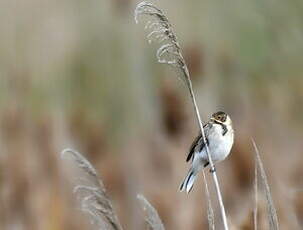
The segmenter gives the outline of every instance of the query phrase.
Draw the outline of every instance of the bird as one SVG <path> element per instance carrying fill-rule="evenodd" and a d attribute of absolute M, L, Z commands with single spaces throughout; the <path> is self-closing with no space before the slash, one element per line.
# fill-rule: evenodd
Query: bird
<path fill-rule="evenodd" d="M 232 125 L 232 121 L 228 115 L 225 112 L 219 111 L 211 115 L 210 119 L 203 127 L 206 143 L 207 144 L 212 161 L 215 163 L 222 161 L 230 154 L 233 145 L 234 139 L 234 131 Z M 200 130 L 199 134 L 193 142 L 189 150 L 186 160 L 188 163 L 191 159 L 191 166 L 189 169 L 188 173 L 183 181 L 180 186 L 180 192 L 185 191 L 188 193 L 192 190 L 195 180 L 199 172 L 209 165 L 208 156 L 206 151 L 205 142 L 203 141 L 203 137 Z"/>

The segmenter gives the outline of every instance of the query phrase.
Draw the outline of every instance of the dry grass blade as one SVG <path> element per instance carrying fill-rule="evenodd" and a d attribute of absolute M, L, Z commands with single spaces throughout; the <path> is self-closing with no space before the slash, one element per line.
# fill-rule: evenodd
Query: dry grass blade
<path fill-rule="evenodd" d="M 100 179 L 99 179 L 95 169 L 86 159 L 86 158 L 79 153 L 73 150 L 69 149 L 64 149 L 61 154 L 62 159 L 66 160 L 70 167 L 74 183 L 74 187 L 73 191 L 76 195 L 80 203 L 80 210 L 88 214 L 91 220 L 92 224 L 95 229 L 118 230 L 123 230 L 116 215 L 113 209 L 111 202 L 106 193 L 105 187 Z"/>
<path fill-rule="evenodd" d="M 269 222 L 269 226 L 271 230 L 278 230 L 279 228 L 278 220 L 276 211 L 271 194 L 266 174 L 264 169 L 263 164 L 260 157 L 259 151 L 254 140 L 252 138 L 252 141 L 255 151 L 256 164 L 257 164 L 260 174 L 261 178 L 261 181 L 264 187 L 266 197 L 267 205 L 268 218 Z"/>
<path fill-rule="evenodd" d="M 196 101 L 188 68 L 184 59 L 182 55 L 180 47 L 175 34 L 170 23 L 164 13 L 158 8 L 151 3 L 145 1 L 138 4 L 135 10 L 135 21 L 138 23 L 139 16 L 147 16 L 151 19 L 147 23 L 145 27 L 146 29 L 150 29 L 151 31 L 148 35 L 149 42 L 154 41 L 162 43 L 161 47 L 158 49 L 157 54 L 158 61 L 161 63 L 165 63 L 174 67 L 182 73 L 182 79 L 184 80 L 189 91 L 192 102 L 204 143 L 206 143 L 206 139 L 200 114 Z M 225 210 L 217 176 L 214 165 L 209 152 L 208 145 L 206 145 L 206 150 L 208 157 L 216 190 L 223 222 L 224 228 L 226 230 L 228 229 L 227 220 Z"/>
<path fill-rule="evenodd" d="M 156 230 L 163 230 L 165 229 L 161 220 L 156 210 L 147 200 L 144 196 L 139 194 L 137 197 L 140 202 L 142 207 L 146 214 L 145 219 L 145 220 L 149 227 L 149 229 Z"/>
<path fill-rule="evenodd" d="M 257 230 L 258 228 L 258 218 L 257 220 L 258 212 L 258 169 L 257 160 L 255 156 L 255 165 L 254 178 L 255 176 L 254 181 L 254 195 L 255 195 L 253 216 L 254 226 L 254 230 Z"/>

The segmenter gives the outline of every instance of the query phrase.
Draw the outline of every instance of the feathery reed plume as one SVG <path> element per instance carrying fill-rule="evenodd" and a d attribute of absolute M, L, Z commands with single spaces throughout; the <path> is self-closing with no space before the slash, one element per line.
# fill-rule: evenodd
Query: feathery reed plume
<path fill-rule="evenodd" d="M 196 101 L 188 68 L 182 55 L 180 47 L 175 34 L 173 30 L 172 26 L 163 12 L 153 4 L 149 2 L 143 1 L 136 6 L 135 13 L 135 20 L 137 24 L 139 17 L 144 15 L 149 17 L 149 20 L 146 25 L 145 28 L 150 30 L 150 32 L 147 36 L 149 42 L 155 41 L 162 44 L 157 51 L 157 56 L 158 62 L 170 65 L 181 72 L 183 81 L 186 83 L 187 88 L 189 91 L 192 102 L 204 143 L 206 143 L 206 139 L 200 114 Z M 223 221 L 224 229 L 228 229 L 227 220 L 224 206 L 221 193 L 217 176 L 213 162 L 210 155 L 208 145 L 205 145 L 212 173 L 212 176 L 214 181 L 220 208 Z"/>
<path fill-rule="evenodd" d="M 148 225 L 149 229 L 154 230 L 165 230 L 165 229 L 161 220 L 156 210 L 148 201 L 143 195 L 139 194 L 137 196 L 138 201 L 139 200 L 142 207 L 145 212 L 145 220 Z"/>
<path fill-rule="evenodd" d="M 183 72 L 182 80 L 186 83 L 189 89 L 191 83 L 190 81 L 188 70 L 184 59 L 182 55 L 180 47 L 175 34 L 173 31 L 172 27 L 167 18 L 162 11 L 151 3 L 145 1 L 138 4 L 135 10 L 135 20 L 137 24 L 139 21 L 139 16 L 146 15 L 151 16 L 151 19 L 146 23 L 145 28 L 151 30 L 147 36 L 149 44 L 153 41 L 161 43 L 161 45 L 156 54 L 158 62 L 163 64 L 167 64 L 177 68 Z"/>
<path fill-rule="evenodd" d="M 268 218 L 270 230 L 278 230 L 279 228 L 278 220 L 276 211 L 271 194 L 266 174 L 264 169 L 263 164 L 260 157 L 259 151 L 254 140 L 255 139 L 252 139 L 253 147 L 254 145 L 255 154 L 255 158 L 257 166 L 259 170 L 261 178 L 261 181 L 263 185 L 265 192 L 266 199 L 267 203 L 267 208 Z"/>
<path fill-rule="evenodd" d="M 106 193 L 105 188 L 102 182 L 98 177 L 97 173 L 95 169 L 85 157 L 79 153 L 71 149 L 64 149 L 61 154 L 62 159 L 66 160 L 70 164 L 72 171 L 73 182 L 74 186 L 73 191 L 80 202 L 80 210 L 83 212 L 88 214 L 91 220 L 92 225 L 97 229 L 116 230 L 123 230 L 116 215 L 113 209 L 111 202 Z"/>

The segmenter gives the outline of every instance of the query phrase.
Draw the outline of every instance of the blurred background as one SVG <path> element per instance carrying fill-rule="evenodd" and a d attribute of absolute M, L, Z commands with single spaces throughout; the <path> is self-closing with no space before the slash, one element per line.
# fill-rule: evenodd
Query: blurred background
<path fill-rule="evenodd" d="M 0 229 L 19 230 L 27 229 L 31 230 L 88 229 L 85 216 L 78 211 L 60 163 L 60 151 L 69 146 L 84 154 L 96 168 L 106 187 L 124 229 L 144 229 L 142 215 L 136 199 L 136 193 L 143 193 L 158 211 L 167 229 L 207 229 L 206 201 L 201 175 L 190 196 L 178 191 L 178 186 L 186 173 L 188 166 L 185 161 L 187 151 L 198 131 L 198 127 L 186 89 L 170 67 L 158 64 L 155 55 L 157 44 L 148 44 L 143 24 L 135 25 L 133 14 L 137 1 L 127 0 L 33 0 L 22 1 L 1 0 L 0 6 Z M 302 0 L 235 0 L 229 1 L 209 0 L 163 1 L 156 2 L 165 12 L 173 25 L 190 70 L 202 117 L 205 122 L 214 111 L 223 110 L 231 116 L 235 131 L 235 144 L 228 159 L 217 166 L 217 170 L 229 221 L 232 229 L 252 229 L 254 154 L 250 138 L 254 138 L 260 150 L 279 217 L 281 229 L 303 229 L 303 184 L 302 180 L 303 148 L 303 4 Z M 264 198 L 260 195 L 259 216 L 263 229 L 267 229 Z M 214 198 L 216 221 L 220 227 L 220 215 Z M 210 183 L 212 194 L 214 186 Z"/>

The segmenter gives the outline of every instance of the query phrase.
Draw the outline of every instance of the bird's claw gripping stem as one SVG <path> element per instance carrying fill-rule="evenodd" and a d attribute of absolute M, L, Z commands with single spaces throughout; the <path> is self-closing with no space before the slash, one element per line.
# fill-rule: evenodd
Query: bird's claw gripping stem
<path fill-rule="evenodd" d="M 211 167 L 213 168 L 210 168 L 209 172 L 212 173 L 216 172 L 216 168 L 215 167 Z"/>

